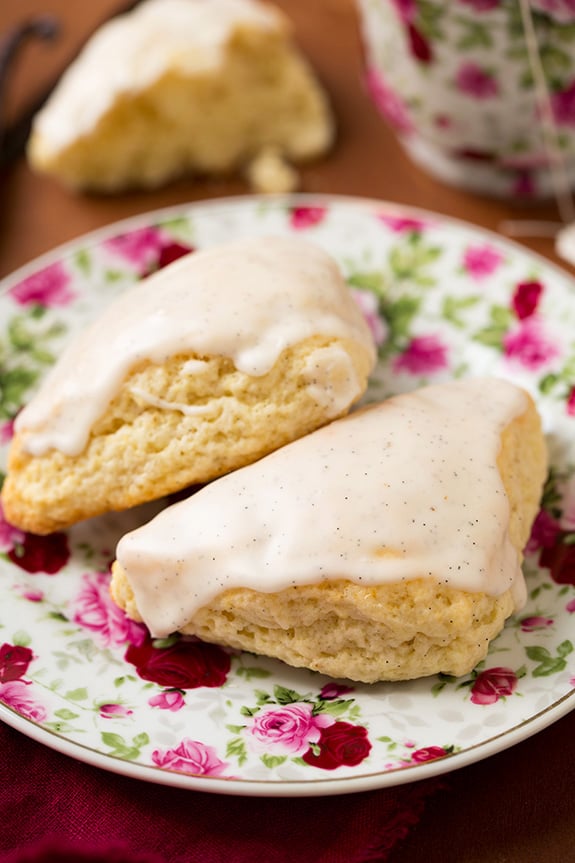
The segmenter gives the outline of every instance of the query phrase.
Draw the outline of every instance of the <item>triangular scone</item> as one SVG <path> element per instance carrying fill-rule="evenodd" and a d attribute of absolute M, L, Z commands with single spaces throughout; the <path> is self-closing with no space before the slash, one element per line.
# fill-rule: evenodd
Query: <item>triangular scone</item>
<path fill-rule="evenodd" d="M 73 188 L 111 192 L 130 187 L 154 187 L 183 174 L 223 174 L 242 168 L 263 153 L 280 153 L 295 163 L 324 154 L 334 138 L 334 125 L 327 97 L 308 64 L 292 42 L 290 22 L 278 8 L 260 0 L 148 0 L 132 11 L 107 22 L 95 33 L 36 118 L 28 149 L 29 161 L 34 169 L 51 174 Z"/>
<path fill-rule="evenodd" d="M 210 641 L 274 657 L 333 676 L 368 682 L 413 678 L 440 672 L 457 676 L 469 672 L 486 654 L 490 643 L 525 597 L 525 585 L 521 568 L 522 554 L 538 505 L 546 470 L 546 451 L 538 415 L 530 396 L 511 384 L 497 379 L 477 379 L 426 388 L 351 414 L 206 487 L 187 500 L 169 508 L 120 541 L 113 570 L 112 595 L 132 618 L 145 621 L 153 636 L 165 636 L 176 630 Z"/>
<path fill-rule="evenodd" d="M 36 533 L 47 533 L 109 510 L 121 510 L 213 478 L 245 464 L 343 414 L 364 393 L 376 356 L 371 332 L 331 256 L 318 247 L 296 237 L 258 237 L 186 255 L 135 286 L 110 305 L 93 324 L 68 346 L 32 401 L 17 416 L 2 495 L 5 517 L 14 525 Z"/>

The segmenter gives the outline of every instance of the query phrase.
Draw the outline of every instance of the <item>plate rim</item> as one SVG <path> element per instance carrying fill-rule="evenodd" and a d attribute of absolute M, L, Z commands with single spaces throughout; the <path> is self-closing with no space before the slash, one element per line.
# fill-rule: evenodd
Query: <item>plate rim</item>
<path fill-rule="evenodd" d="M 506 245 L 537 260 L 560 275 L 572 281 L 575 289 L 575 274 L 557 262 L 509 237 L 499 233 L 493 229 L 460 217 L 450 215 L 443 212 L 400 202 L 354 195 L 306 192 L 292 193 L 237 195 L 230 195 L 222 197 L 187 201 L 137 213 L 80 234 L 36 256 L 0 278 L 0 294 L 4 294 L 11 286 L 47 265 L 53 260 L 69 253 L 80 243 L 92 245 L 117 235 L 129 228 L 135 228 L 140 224 L 148 224 L 151 218 L 163 219 L 181 211 L 188 211 L 198 208 L 206 209 L 262 203 L 284 204 L 288 206 L 301 202 L 321 202 L 326 206 L 337 204 L 368 210 L 377 207 L 396 209 L 429 220 L 438 219 L 442 222 L 477 231 L 492 238 L 495 242 Z"/>
<path fill-rule="evenodd" d="M 493 756 L 528 739 L 567 715 L 575 708 L 575 688 L 551 704 L 513 726 L 464 749 L 435 760 L 387 770 L 344 777 L 330 777 L 301 780 L 277 780 L 215 777 L 180 773 L 163 768 L 128 761 L 85 745 L 44 728 L 0 702 L 0 720 L 29 738 L 59 753 L 112 773 L 160 785 L 233 796 L 311 797 L 363 792 L 388 788 L 450 773 Z M 273 195 L 239 195 L 188 201 L 138 213 L 83 233 L 35 257 L 0 279 L 0 297 L 8 293 L 13 285 L 72 253 L 80 245 L 89 248 L 101 244 L 111 237 L 165 220 L 178 213 L 192 214 L 194 210 L 254 207 L 263 204 L 292 206 L 310 204 L 358 209 L 368 212 L 378 208 L 445 225 L 452 225 L 469 230 L 530 258 L 569 282 L 569 287 L 575 290 L 575 276 L 561 265 L 515 240 L 477 223 L 441 212 L 395 201 L 353 195 L 307 192 Z"/>

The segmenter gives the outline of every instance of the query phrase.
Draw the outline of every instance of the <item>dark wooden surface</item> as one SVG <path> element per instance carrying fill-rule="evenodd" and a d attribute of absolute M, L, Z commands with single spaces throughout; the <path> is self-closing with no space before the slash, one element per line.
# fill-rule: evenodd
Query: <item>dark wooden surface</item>
<path fill-rule="evenodd" d="M 500 754 L 445 776 L 445 789 L 430 800 L 422 820 L 394 854 L 393 863 L 535 863 L 575 860 L 575 816 L 572 802 L 575 798 L 575 714 L 571 714 L 532 738 Z M 554 204 L 537 205 L 524 212 L 511 204 L 482 198 L 439 184 L 411 164 L 366 97 L 362 82 L 362 59 L 357 16 L 353 0 L 277 0 L 294 22 L 298 42 L 308 54 L 331 96 L 338 121 L 338 142 L 330 156 L 304 169 L 302 191 L 372 197 L 410 204 L 455 216 L 496 231 L 506 219 L 523 218 L 557 219 Z M 116 197 L 82 197 L 71 195 L 52 180 L 32 175 L 22 157 L 0 176 L 0 275 L 4 275 L 49 249 L 95 228 L 135 214 L 178 203 L 249 193 L 242 179 L 200 181 L 184 179 L 152 193 L 132 193 Z M 30 42 L 20 55 L 7 85 L 5 115 L 12 121 L 37 96 L 95 26 L 121 4 L 116 0 L 91 0 L 90 4 L 69 0 L 4 0 L 0 5 L 0 32 L 34 14 L 52 12 L 62 21 L 62 35 L 55 44 Z M 553 244 L 548 238 L 524 243 L 553 260 Z"/>

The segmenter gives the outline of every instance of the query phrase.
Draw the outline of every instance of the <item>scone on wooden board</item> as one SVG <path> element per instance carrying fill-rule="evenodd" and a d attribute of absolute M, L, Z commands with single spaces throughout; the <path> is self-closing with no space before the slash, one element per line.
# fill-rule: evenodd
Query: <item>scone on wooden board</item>
<path fill-rule="evenodd" d="M 73 189 L 112 192 L 135 187 L 156 187 L 184 174 L 224 174 L 243 169 L 264 158 L 262 166 L 251 173 L 268 187 L 267 191 L 290 191 L 294 183 L 293 173 L 280 163 L 284 157 L 295 164 L 325 154 L 334 140 L 334 122 L 326 93 L 302 53 L 294 45 L 290 20 L 277 8 L 264 0 L 147 0 L 135 9 L 103 24 L 65 74 L 48 102 L 36 117 L 28 147 L 29 164 L 38 171 L 52 175 Z"/>
<path fill-rule="evenodd" d="M 546 476 L 546 449 L 537 411 L 528 393 L 501 379 L 473 379 L 428 387 L 352 413 L 199 491 L 187 500 L 166 509 L 147 524 L 124 536 L 118 545 L 111 590 L 116 603 L 133 619 L 145 622 L 155 638 L 178 631 L 209 641 L 273 657 L 335 677 L 367 682 L 415 678 L 439 672 L 464 675 L 486 656 L 490 642 L 501 630 L 506 619 L 524 603 L 526 587 L 520 564 Z"/>
<path fill-rule="evenodd" d="M 24 530 L 45 534 L 106 511 L 122 510 L 213 478 L 246 464 L 347 412 L 364 392 L 377 355 L 370 330 L 331 255 L 314 245 L 294 236 L 264 236 L 239 241 L 186 255 L 134 286 L 110 304 L 85 332 L 80 332 L 66 348 L 37 393 L 17 417 L 2 496 L 5 518 Z"/>

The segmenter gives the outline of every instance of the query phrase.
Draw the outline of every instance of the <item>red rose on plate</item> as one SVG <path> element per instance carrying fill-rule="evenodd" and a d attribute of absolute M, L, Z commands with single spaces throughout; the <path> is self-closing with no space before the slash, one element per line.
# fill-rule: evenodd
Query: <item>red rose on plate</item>
<path fill-rule="evenodd" d="M 5 642 L 0 648 L 0 683 L 4 683 L 21 679 L 25 675 L 29 665 L 33 657 L 33 653 L 29 648 L 22 646 L 14 646 Z"/>
<path fill-rule="evenodd" d="M 569 544 L 562 541 L 562 534 L 557 539 L 556 544 L 551 548 L 546 547 L 542 549 L 539 562 L 542 567 L 549 569 L 552 580 L 558 584 L 565 584 L 575 586 L 575 545 Z"/>
<path fill-rule="evenodd" d="M 174 261 L 194 251 L 192 247 L 175 242 L 171 242 L 162 246 L 159 251 L 158 260 L 157 265 L 158 269 L 162 269 Z"/>
<path fill-rule="evenodd" d="M 433 59 L 433 55 L 431 46 L 429 42 L 422 33 L 415 25 L 410 23 L 407 26 L 408 39 L 411 52 L 414 57 L 421 62 L 427 64 L 431 63 Z"/>
<path fill-rule="evenodd" d="M 164 687 L 176 689 L 191 689 L 201 687 L 219 687 L 225 682 L 231 666 L 230 656 L 220 647 L 202 642 L 182 639 L 167 647 L 156 647 L 151 639 L 146 639 L 142 645 L 130 645 L 125 654 L 125 659 L 136 667 L 138 675 L 143 679 L 154 682 Z"/>
<path fill-rule="evenodd" d="M 445 757 L 449 753 L 445 748 L 437 746 L 429 746 L 417 750 L 412 753 L 411 758 L 412 761 L 418 763 L 422 763 Z"/>
<path fill-rule="evenodd" d="M 13 563 L 31 574 L 41 572 L 53 575 L 60 571 L 68 562 L 70 554 L 66 533 L 57 532 L 46 536 L 40 536 L 29 533 L 24 534 L 24 538 L 13 546 L 6 554 Z"/>
<path fill-rule="evenodd" d="M 174 262 L 176 260 L 195 251 L 193 247 L 176 242 L 167 242 L 160 245 L 157 250 L 157 257 L 147 264 L 142 273 L 142 277 L 146 277 Z"/>
<path fill-rule="evenodd" d="M 523 320 L 531 316 L 536 310 L 543 292 L 543 285 L 538 281 L 530 281 L 517 284 L 512 300 L 513 308 L 518 318 Z"/>
<path fill-rule="evenodd" d="M 369 754 L 371 747 L 365 727 L 353 725 L 349 723 L 340 721 L 322 729 L 320 738 L 315 746 L 309 749 L 302 757 L 307 764 L 327 770 L 332 770 L 342 766 L 355 766 L 365 759 Z"/>
<path fill-rule="evenodd" d="M 517 684 L 517 677 L 514 671 L 505 667 L 492 667 L 481 672 L 475 680 L 471 689 L 471 701 L 476 704 L 485 705 L 492 704 L 498 701 L 502 697 L 512 695 L 516 688 Z"/>

